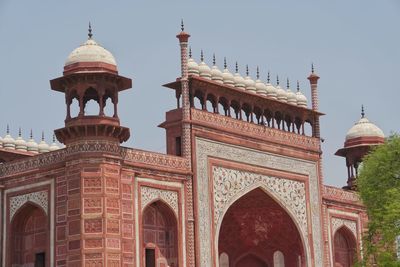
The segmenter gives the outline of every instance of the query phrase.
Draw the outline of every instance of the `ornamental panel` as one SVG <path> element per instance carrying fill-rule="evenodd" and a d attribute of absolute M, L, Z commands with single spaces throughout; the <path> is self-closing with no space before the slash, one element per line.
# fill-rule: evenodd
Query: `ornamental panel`
<path fill-rule="evenodd" d="M 346 226 L 353 234 L 355 239 L 357 239 L 357 225 L 356 221 L 341 218 L 333 217 L 332 217 L 331 221 L 332 229 L 333 236 L 339 228 L 343 226 Z"/>
<path fill-rule="evenodd" d="M 16 213 L 25 203 L 30 202 L 31 202 L 37 205 L 42 208 L 45 213 L 48 214 L 48 192 L 46 191 L 41 191 L 39 192 L 34 192 L 16 196 L 10 197 L 10 206 L 9 208 L 10 212 L 10 216 L 9 221 L 11 222 L 13 218 Z"/>
<path fill-rule="evenodd" d="M 216 229 L 222 219 L 224 213 L 235 200 L 248 192 L 254 185 L 262 187 L 290 211 L 300 228 L 307 234 L 307 224 L 305 186 L 304 182 L 297 181 L 281 178 L 274 177 L 247 172 L 215 166 L 213 167 L 214 195 L 214 222 Z"/>
<path fill-rule="evenodd" d="M 178 192 L 174 191 L 166 190 L 144 186 L 142 186 L 141 189 L 141 210 L 143 211 L 146 206 L 150 203 L 156 200 L 162 200 L 170 206 L 177 216 L 178 216 L 179 212 L 178 196 Z"/>

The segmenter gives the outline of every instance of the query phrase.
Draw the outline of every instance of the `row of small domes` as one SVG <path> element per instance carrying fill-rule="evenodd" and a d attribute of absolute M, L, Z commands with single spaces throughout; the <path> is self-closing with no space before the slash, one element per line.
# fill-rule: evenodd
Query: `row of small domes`
<path fill-rule="evenodd" d="M 194 76 L 199 76 L 206 79 L 212 80 L 218 83 L 224 84 L 256 94 L 268 97 L 282 102 L 307 108 L 307 98 L 300 92 L 298 82 L 297 85 L 297 92 L 295 93 L 289 89 L 289 81 L 287 81 L 287 90 L 283 89 L 279 84 L 279 80 L 277 77 L 277 85 L 273 86 L 270 82 L 269 72 L 267 83 L 265 83 L 259 79 L 259 70 L 257 66 L 257 78 L 255 81 L 249 76 L 248 67 L 246 65 L 246 77 L 242 77 L 238 71 L 238 65 L 236 62 L 236 71 L 234 75 L 227 69 L 226 60 L 224 58 L 224 70 L 222 71 L 215 65 L 215 54 L 213 58 L 213 66 L 210 68 L 204 61 L 203 53 L 201 50 L 201 62 L 197 63 L 191 56 L 191 51 L 189 51 L 188 68 L 188 74 Z"/>
<path fill-rule="evenodd" d="M 25 141 L 22 137 L 20 128 L 19 131 L 18 137 L 14 139 L 10 134 L 9 128 L 7 125 L 7 132 L 3 139 L 0 135 L 0 148 L 11 150 L 15 150 L 19 151 L 35 153 L 43 153 L 53 151 L 60 149 L 55 140 L 55 136 L 53 134 L 53 141 L 50 145 L 45 142 L 44 138 L 44 134 L 42 131 L 42 139 L 38 144 L 33 138 L 32 131 L 31 131 L 29 140 Z"/>

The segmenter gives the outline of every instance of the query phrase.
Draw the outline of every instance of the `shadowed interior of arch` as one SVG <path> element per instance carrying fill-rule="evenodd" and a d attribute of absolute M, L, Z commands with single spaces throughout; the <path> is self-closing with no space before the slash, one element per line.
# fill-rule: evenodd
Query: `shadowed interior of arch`
<path fill-rule="evenodd" d="M 143 212 L 143 250 L 145 261 L 145 266 L 164 266 L 177 267 L 179 266 L 178 255 L 178 246 L 177 223 L 176 217 L 171 208 L 161 201 L 156 201 L 146 207 Z"/>
<path fill-rule="evenodd" d="M 356 258 L 356 242 L 355 238 L 353 234 L 346 226 L 343 226 L 337 230 L 334 235 L 334 267 L 348 267 L 353 266 Z"/>
<path fill-rule="evenodd" d="M 11 225 L 12 230 L 11 233 L 10 243 L 11 259 L 10 266 L 33 266 L 44 267 L 49 256 L 49 239 L 48 218 L 46 214 L 42 209 L 31 203 L 27 203 L 22 207 L 20 208 L 13 218 Z"/>
<path fill-rule="evenodd" d="M 278 266 L 305 266 L 304 250 L 299 231 L 289 214 L 273 199 L 261 189 L 258 188 L 251 191 L 240 198 L 231 205 L 224 216 L 219 234 L 218 245 L 218 256 L 225 252 L 229 258 L 229 267 L 261 267 L 274 266 L 274 253 L 279 250 L 283 255 L 283 265 L 275 265 Z"/>

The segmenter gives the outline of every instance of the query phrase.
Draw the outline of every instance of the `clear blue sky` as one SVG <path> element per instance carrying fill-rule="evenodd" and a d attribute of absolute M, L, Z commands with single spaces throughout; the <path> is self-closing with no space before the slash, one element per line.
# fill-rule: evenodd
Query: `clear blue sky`
<path fill-rule="evenodd" d="M 61 76 L 64 62 L 69 53 L 87 39 L 87 22 L 92 21 L 94 38 L 114 54 L 117 60 L 120 74 L 133 79 L 133 90 L 123 92 L 120 97 L 119 114 L 123 125 L 131 128 L 131 140 L 124 145 L 160 152 L 165 152 L 165 132 L 156 126 L 164 120 L 165 111 L 175 108 L 174 92 L 160 86 L 179 77 L 179 48 L 175 35 L 179 30 L 180 19 L 184 18 L 187 31 L 193 36 L 190 40 L 194 55 L 198 60 L 200 48 L 205 51 L 206 61 L 211 64 L 211 54 L 216 52 L 218 63 L 222 67 L 222 58 L 226 56 L 232 70 L 234 61 L 238 61 L 242 69 L 248 63 L 254 78 L 255 67 L 259 64 L 264 80 L 268 69 L 274 75 L 279 74 L 282 79 L 300 80 L 301 88 L 309 99 L 310 93 L 307 77 L 310 70 L 310 63 L 314 62 L 317 72 L 321 77 L 319 85 L 320 110 L 327 114 L 321 120 L 321 134 L 323 139 L 325 183 L 342 186 L 346 182 L 346 171 L 344 159 L 334 156 L 334 152 L 343 145 L 345 133 L 360 117 L 360 105 L 365 104 L 367 117 L 378 125 L 387 135 L 394 131 L 399 132 L 400 70 L 400 2 L 396 0 L 368 1 L 362 0 L 344 1 L 255 1 L 122 1 L 78 0 L 60 1 L 49 0 L 35 1 L 0 0 L 0 135 L 4 137 L 8 122 L 15 137 L 21 125 L 25 139 L 31 127 L 37 140 L 43 129 L 49 142 L 53 129 L 63 127 L 65 115 L 64 95 L 50 90 L 49 80 Z"/>

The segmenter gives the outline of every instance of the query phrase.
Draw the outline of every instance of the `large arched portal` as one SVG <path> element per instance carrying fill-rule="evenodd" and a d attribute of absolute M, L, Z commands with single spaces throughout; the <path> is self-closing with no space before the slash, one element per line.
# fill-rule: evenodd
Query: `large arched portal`
<path fill-rule="evenodd" d="M 42 267 L 49 266 L 49 236 L 48 217 L 42 209 L 31 204 L 26 204 L 14 217 L 11 224 L 12 229 L 11 232 L 11 242 L 10 246 L 11 262 L 10 266 L 29 266 Z"/>
<path fill-rule="evenodd" d="M 274 253 L 275 255 L 275 266 L 305 266 L 304 251 L 300 235 L 292 219 L 282 207 L 273 199 L 260 189 L 255 189 L 237 200 L 227 211 L 223 219 L 220 231 L 218 245 L 219 255 L 226 253 L 229 258 L 229 267 L 274 267 Z M 280 256 L 279 264 L 276 263 L 277 251 Z"/>
<path fill-rule="evenodd" d="M 338 230 L 337 230 L 334 236 L 334 257 L 335 267 L 350 267 L 354 265 L 356 254 L 356 243 L 352 233 L 346 227 L 342 227 Z"/>
<path fill-rule="evenodd" d="M 157 201 L 146 207 L 143 213 L 143 247 L 144 267 L 179 267 L 178 254 L 178 247 L 177 224 L 176 218 L 174 213 L 167 205 L 160 201 Z"/>

